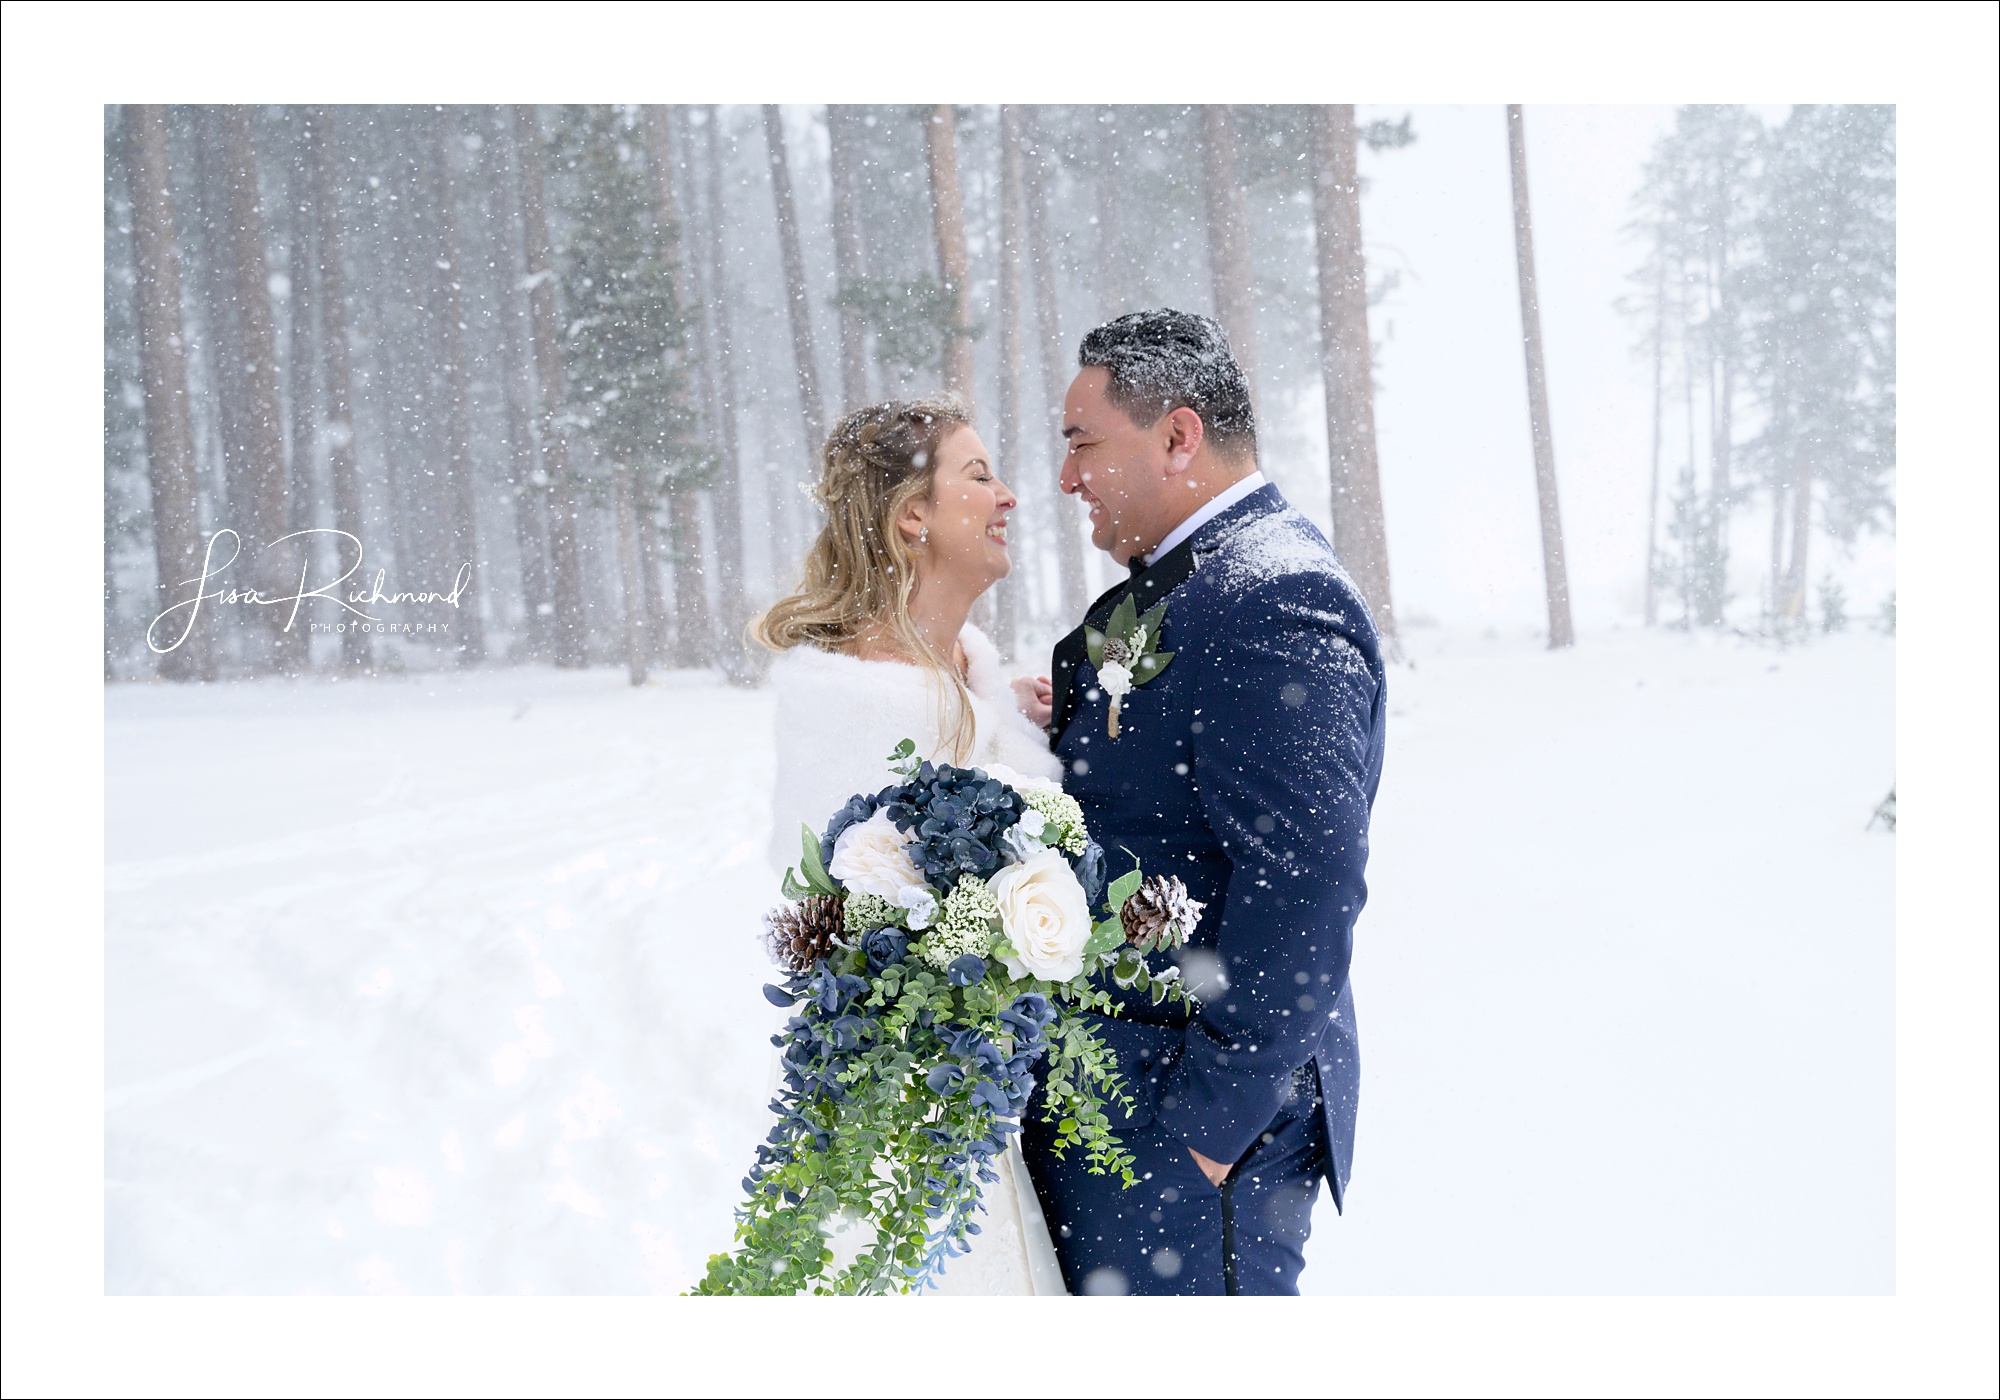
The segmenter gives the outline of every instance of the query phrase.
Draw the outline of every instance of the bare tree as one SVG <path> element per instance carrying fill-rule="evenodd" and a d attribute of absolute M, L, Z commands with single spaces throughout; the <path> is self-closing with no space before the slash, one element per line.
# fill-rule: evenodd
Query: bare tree
<path fill-rule="evenodd" d="M 676 665 L 704 667 L 714 659 L 714 623 L 705 586 L 706 566 L 697 492 L 676 484 L 669 487 L 665 499 L 669 524 L 668 564 L 671 571 L 678 622 Z M 694 299 L 685 248 L 687 222 L 683 216 L 675 182 L 677 131 L 672 109 L 661 105 L 646 106 L 644 126 L 662 257 L 670 269 L 682 334 L 675 356 L 687 361 L 685 329 L 694 319 Z M 690 421 L 695 418 L 693 402 L 682 400 L 676 406 Z M 680 394 L 691 393 L 691 375 L 677 379 Z"/>
<path fill-rule="evenodd" d="M 588 665 L 588 621 L 584 604 L 581 560 L 577 540 L 577 506 L 566 441 L 556 421 L 565 400 L 559 324 L 555 299 L 553 262 L 546 220 L 538 115 L 532 103 L 515 107 L 516 146 L 535 362 L 542 405 L 540 444 L 549 486 L 549 527 L 554 609 L 554 663 L 559 667 L 580 668 Z"/>
<path fill-rule="evenodd" d="M 1541 533 L 1548 605 L 1551 649 L 1574 645 L 1557 489 L 1535 273 L 1522 112 L 1520 105 L 1506 106 L 1510 148 L 1517 264 Z"/>
<path fill-rule="evenodd" d="M 1201 107 L 1203 160 L 1206 183 L 1210 264 L 1217 316 L 1229 340 L 1231 351 L 1247 377 L 1254 399 L 1257 387 L 1257 360 L 1248 218 L 1244 195 L 1237 178 L 1237 145 L 1231 110 L 1227 105 L 1208 104 Z"/>
<path fill-rule="evenodd" d="M 485 648 L 481 607 L 485 561 L 480 559 L 477 523 L 477 491 L 469 417 L 470 384 L 464 334 L 463 279 L 453 168 L 454 125 L 450 107 L 440 106 L 435 111 L 435 194 L 438 241 L 436 263 L 439 312 L 436 319 L 446 383 L 445 434 L 454 553 L 449 562 L 454 574 L 461 563 L 473 565 L 461 611 L 459 657 L 466 664 L 484 659 Z"/>
<path fill-rule="evenodd" d="M 295 583 L 272 544 L 290 530 L 275 333 L 270 302 L 270 283 L 263 215 L 248 106 L 234 105 L 224 108 L 225 158 L 228 174 L 236 302 L 242 328 L 246 444 L 257 551 L 252 565 L 260 590 L 270 597 Z M 287 630 L 289 608 L 273 606 L 262 609 L 268 642 L 260 664 L 266 669 L 298 669 L 304 665 L 306 633 L 296 625 Z"/>
<path fill-rule="evenodd" d="M 789 172 L 781 110 L 776 104 L 766 104 L 762 109 L 780 245 L 787 285 L 787 301 L 797 372 L 797 380 L 809 460 L 818 453 L 826 432 L 823 405 L 793 192 Z"/>
<path fill-rule="evenodd" d="M 837 282 L 842 296 L 839 306 L 839 333 L 843 413 L 863 406 L 869 401 L 865 326 L 857 309 L 846 294 L 858 287 L 864 274 L 855 181 L 853 141 L 848 123 L 854 119 L 842 106 L 829 104 L 826 109 L 828 128 L 833 241 Z"/>
<path fill-rule="evenodd" d="M 718 479 L 712 494 L 717 548 L 718 581 L 724 636 L 720 650 L 722 668 L 732 684 L 754 683 L 760 669 L 743 641 L 750 610 L 744 563 L 740 453 L 736 419 L 733 327 L 722 229 L 726 218 L 718 107 L 707 106 L 704 123 L 708 211 L 706 241 L 709 293 L 704 300 L 712 356 L 712 408 L 720 455 Z"/>
<path fill-rule="evenodd" d="M 1027 148 L 1022 162 L 1022 191 L 1026 206 L 1027 251 L 1032 274 L 1037 333 L 1040 344 L 1043 385 L 1040 429 L 1051 443 L 1059 444 L 1060 419 L 1069 376 L 1069 357 L 1061 335 L 1054 251 L 1048 228 L 1048 199 L 1045 182 L 1048 150 L 1042 138 L 1034 106 L 1017 108 L 1020 138 Z M 1080 619 L 1089 603 L 1082 542 L 1074 512 L 1051 481 L 1049 524 L 1056 544 L 1064 619 Z M 1100 171 L 1100 188 L 1109 177 Z"/>
<path fill-rule="evenodd" d="M 311 108 L 306 124 L 318 228 L 318 263 L 327 424 L 328 468 L 336 528 L 360 541 L 363 529 L 360 485 L 356 462 L 353 396 L 348 343 L 344 249 L 331 108 Z M 371 641 L 357 626 L 348 625 L 341 632 L 342 667 L 353 672 L 372 668 Z M 345 551 L 336 554 L 345 568 Z M 343 615 L 343 622 L 352 623 L 354 618 Z"/>
<path fill-rule="evenodd" d="M 202 549 L 193 434 L 189 406 L 176 223 L 167 150 L 165 108 L 156 105 L 128 105 L 123 109 L 124 165 L 133 212 L 137 311 L 155 556 L 160 594 L 171 601 L 178 586 L 200 575 Z M 201 678 L 213 669 L 205 634 L 192 630 L 183 645 L 158 654 L 161 677 L 179 682 Z M 178 632 L 165 628 L 166 636 L 155 643 L 170 642 Z"/>
<path fill-rule="evenodd" d="M 1320 356 L 1330 461 L 1335 550 L 1362 591 L 1384 641 L 1393 649 L 1396 637 L 1373 411 L 1372 356 L 1367 315 L 1366 274 L 1361 231 L 1356 131 L 1352 104 L 1319 107 L 1313 114 L 1313 186 L 1319 301 Z"/>
<path fill-rule="evenodd" d="M 971 398 L 973 393 L 973 355 L 969 310 L 968 261 L 962 199 L 957 167 L 955 107 L 949 103 L 933 106 L 925 121 L 926 149 L 940 277 L 949 299 L 951 322 L 945 353 L 945 377 L 947 388 Z"/>

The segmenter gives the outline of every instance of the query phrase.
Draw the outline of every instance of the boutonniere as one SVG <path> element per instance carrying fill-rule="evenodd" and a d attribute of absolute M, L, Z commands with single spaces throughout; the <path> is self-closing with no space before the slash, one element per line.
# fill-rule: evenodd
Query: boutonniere
<path fill-rule="evenodd" d="M 1119 737 L 1122 700 L 1131 690 L 1156 678 L 1171 661 L 1173 653 L 1155 650 L 1168 605 L 1163 601 L 1143 615 L 1137 613 L 1135 601 L 1128 595 L 1114 609 L 1104 630 L 1085 628 L 1087 654 L 1097 672 L 1100 686 L 1110 697 L 1107 733 L 1114 740 Z"/>

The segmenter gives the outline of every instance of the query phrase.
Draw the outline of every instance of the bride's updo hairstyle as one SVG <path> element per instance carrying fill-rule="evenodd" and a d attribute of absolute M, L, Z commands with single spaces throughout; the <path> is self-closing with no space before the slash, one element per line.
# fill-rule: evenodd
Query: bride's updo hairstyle
<path fill-rule="evenodd" d="M 799 587 L 750 623 L 749 634 L 758 643 L 777 652 L 808 643 L 833 651 L 847 650 L 871 623 L 887 631 L 904 654 L 932 673 L 955 697 L 956 722 L 944 726 L 958 755 L 969 752 L 974 733 L 970 698 L 954 662 L 931 647 L 911 619 L 908 603 L 916 585 L 915 555 L 894 521 L 909 501 L 932 494 L 939 444 L 953 429 L 973 423 L 970 405 L 956 394 L 878 403 L 849 413 L 835 427 L 821 450 L 821 476 L 813 492 L 827 519 L 807 554 Z"/>

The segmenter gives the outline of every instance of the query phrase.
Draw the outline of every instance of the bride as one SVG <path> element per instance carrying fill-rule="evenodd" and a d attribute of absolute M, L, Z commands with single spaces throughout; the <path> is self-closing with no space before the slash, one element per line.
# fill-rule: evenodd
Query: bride
<path fill-rule="evenodd" d="M 919 757 L 1057 780 L 1062 767 L 1024 711 L 1049 703 L 1046 679 L 1003 680 L 996 647 L 968 618 L 977 599 L 1011 569 L 1005 532 L 1016 499 L 999 478 L 962 399 L 947 397 L 879 404 L 852 412 L 837 425 L 822 451 L 822 474 L 815 493 L 827 520 L 807 556 L 800 586 L 752 623 L 752 637 L 779 654 L 770 671 L 776 692 L 777 771 L 771 858 L 780 868 L 797 862 L 799 824 L 818 822 L 857 793 L 873 793 L 892 782 L 888 755 L 905 738 L 916 741 Z M 944 1270 L 937 1290 L 944 1294 L 1059 1294 L 1065 1291 L 1052 1242 L 1017 1145 L 995 1160 L 999 1180 L 983 1188 L 981 1231 Z"/>

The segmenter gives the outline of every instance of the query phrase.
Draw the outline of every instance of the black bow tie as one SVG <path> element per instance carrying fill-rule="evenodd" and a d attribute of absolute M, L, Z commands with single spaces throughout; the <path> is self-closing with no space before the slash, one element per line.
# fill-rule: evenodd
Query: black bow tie
<path fill-rule="evenodd" d="M 1135 579 L 1149 567 L 1142 555 L 1134 555 L 1128 562 L 1130 577 Z"/>

